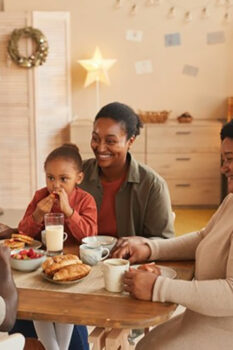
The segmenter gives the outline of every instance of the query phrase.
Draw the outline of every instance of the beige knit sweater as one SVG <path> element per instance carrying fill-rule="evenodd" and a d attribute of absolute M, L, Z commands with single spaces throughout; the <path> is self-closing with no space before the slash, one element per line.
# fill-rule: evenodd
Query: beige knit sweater
<path fill-rule="evenodd" d="M 153 301 L 159 301 L 163 302 L 168 301 L 180 304 L 187 308 L 184 313 L 173 318 L 163 324 L 158 326 L 140 341 L 136 349 L 155 350 L 233 350 L 233 194 L 229 194 L 209 222 L 206 228 L 198 232 L 194 232 L 180 237 L 167 240 L 155 240 L 151 241 L 150 245 L 152 252 L 150 260 L 182 260 L 195 258 L 195 279 L 192 281 L 174 280 L 160 276 L 155 283 L 153 293 Z"/>

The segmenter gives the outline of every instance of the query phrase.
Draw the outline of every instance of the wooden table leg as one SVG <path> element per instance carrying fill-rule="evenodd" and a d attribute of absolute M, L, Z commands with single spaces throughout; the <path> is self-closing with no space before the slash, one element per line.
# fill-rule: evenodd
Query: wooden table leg
<path fill-rule="evenodd" d="M 92 331 L 88 337 L 88 342 L 93 344 L 92 350 L 101 350 L 105 349 L 105 341 L 106 337 L 110 330 L 108 329 L 103 328 L 99 327 L 95 327 L 93 331 Z"/>
<path fill-rule="evenodd" d="M 105 349 L 108 350 L 129 350 L 130 348 L 130 346 L 128 340 L 128 336 L 130 332 L 130 330 L 128 329 L 112 329 L 107 335 L 105 341 Z"/>

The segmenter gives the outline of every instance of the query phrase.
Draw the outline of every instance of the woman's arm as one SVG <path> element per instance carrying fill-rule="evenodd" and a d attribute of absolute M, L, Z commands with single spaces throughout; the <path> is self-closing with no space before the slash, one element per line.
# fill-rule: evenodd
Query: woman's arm
<path fill-rule="evenodd" d="M 217 316 L 222 317 L 233 316 L 233 278 L 227 278 L 224 280 L 220 279 L 216 280 L 199 281 L 195 280 L 191 281 L 174 280 L 160 276 L 159 275 L 154 286 L 152 300 L 163 302 L 167 301 L 176 303 L 184 306 L 191 310 L 207 316 Z"/>
<path fill-rule="evenodd" d="M 191 281 L 173 280 L 159 276 L 154 286 L 152 300 L 161 302 L 168 301 L 180 304 L 196 312 L 209 316 L 218 316 L 220 317 L 233 316 L 233 235 L 232 233 L 230 244 L 230 246 L 226 269 L 226 279 L 206 280 L 199 281 L 195 280 Z"/>
<path fill-rule="evenodd" d="M 195 255 L 196 249 L 198 245 L 204 236 L 205 229 L 201 230 L 202 231 L 193 232 L 174 238 L 167 240 L 148 240 L 147 243 L 151 250 L 151 254 L 148 260 L 191 260 L 195 259 Z"/>
<path fill-rule="evenodd" d="M 0 297 L 1 295 L 0 304 L 2 317 L 1 318 L 0 331 L 9 331 L 13 326 L 15 322 L 17 310 L 18 297 L 16 287 L 12 275 L 10 263 L 10 251 L 8 247 L 1 245 L 0 248 L 0 281 L 1 279 L 0 288 Z"/>

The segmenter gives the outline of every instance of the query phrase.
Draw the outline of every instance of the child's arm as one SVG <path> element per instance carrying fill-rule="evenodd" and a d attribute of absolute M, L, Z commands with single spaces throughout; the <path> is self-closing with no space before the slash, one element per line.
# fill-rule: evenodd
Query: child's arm
<path fill-rule="evenodd" d="M 32 237 L 35 237 L 43 229 L 44 225 L 43 218 L 44 220 L 44 214 L 48 212 L 50 212 L 54 202 L 54 195 L 49 195 L 48 197 L 48 193 L 46 189 L 42 189 L 38 191 L 37 191 L 34 196 L 32 200 L 29 204 L 23 218 L 20 222 L 18 226 L 18 230 Z"/>
<path fill-rule="evenodd" d="M 97 235 L 97 210 L 95 201 L 93 197 L 89 193 L 82 191 L 81 196 L 79 195 L 76 201 L 73 206 L 73 214 L 69 217 L 65 217 L 65 223 L 68 227 L 73 236 L 80 242 L 83 237 Z"/>

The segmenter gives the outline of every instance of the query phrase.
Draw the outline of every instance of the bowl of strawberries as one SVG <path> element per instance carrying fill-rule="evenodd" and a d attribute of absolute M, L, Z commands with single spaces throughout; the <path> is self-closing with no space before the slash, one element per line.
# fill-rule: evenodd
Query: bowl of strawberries
<path fill-rule="evenodd" d="M 31 271 L 35 270 L 40 267 L 42 263 L 46 260 L 46 252 L 42 250 L 38 249 L 29 248 L 27 249 L 16 249 L 12 251 L 11 252 L 11 257 L 10 261 L 11 263 L 11 267 L 16 270 L 23 271 Z"/>

